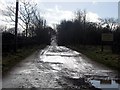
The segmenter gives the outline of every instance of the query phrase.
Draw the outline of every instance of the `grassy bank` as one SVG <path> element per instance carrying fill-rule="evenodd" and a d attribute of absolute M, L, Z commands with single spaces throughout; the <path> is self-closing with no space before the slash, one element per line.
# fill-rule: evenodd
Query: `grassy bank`
<path fill-rule="evenodd" d="M 105 51 L 101 52 L 101 46 L 84 46 L 77 45 L 73 46 L 66 46 L 68 47 L 79 52 L 83 53 L 84 54 L 89 58 L 90 58 L 90 59 L 103 64 L 106 66 L 112 68 L 110 69 L 120 70 L 120 55 L 118 54 L 116 54 L 112 53 L 111 48 L 108 46 L 104 46 L 104 50 Z"/>
<path fill-rule="evenodd" d="M 46 45 L 39 45 L 41 46 L 35 45 L 37 46 L 31 46 L 22 48 L 17 50 L 17 53 L 12 53 L 14 52 L 8 53 L 3 53 L 2 58 L 2 71 L 3 75 L 7 73 L 10 69 L 22 60 L 23 60 L 27 57 L 33 53 L 37 50 L 43 49 Z"/>

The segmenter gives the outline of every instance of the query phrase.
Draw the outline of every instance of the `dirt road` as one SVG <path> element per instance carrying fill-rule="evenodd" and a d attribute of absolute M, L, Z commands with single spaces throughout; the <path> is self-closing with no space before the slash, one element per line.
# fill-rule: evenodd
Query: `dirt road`
<path fill-rule="evenodd" d="M 48 46 L 43 50 L 39 50 L 34 53 L 34 54 L 27 58 L 13 68 L 6 77 L 4 77 L 2 82 L 3 84 L 3 88 L 74 88 L 79 89 L 81 88 L 85 90 L 90 90 L 91 87 L 94 86 L 98 88 L 113 88 L 116 90 L 118 90 L 119 85 L 116 80 L 117 80 L 117 73 L 114 72 L 116 71 L 111 70 L 108 68 L 102 65 L 92 61 L 85 56 L 80 53 L 77 52 L 63 46 Z"/>

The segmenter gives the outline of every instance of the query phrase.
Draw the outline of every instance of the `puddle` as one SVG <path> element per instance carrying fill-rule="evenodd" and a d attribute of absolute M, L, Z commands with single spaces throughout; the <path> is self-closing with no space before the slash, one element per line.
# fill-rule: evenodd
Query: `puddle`
<path fill-rule="evenodd" d="M 120 84 L 117 83 L 118 80 L 110 80 L 109 79 L 107 80 L 102 79 L 100 80 L 95 79 L 97 80 L 94 79 L 92 80 L 90 80 L 90 82 L 94 87 L 99 88 L 102 90 L 108 90 L 106 89 L 110 90 L 108 89 L 115 90 L 120 90 L 118 89 L 120 86 Z"/>
<path fill-rule="evenodd" d="M 52 68 L 55 70 L 61 70 L 60 66 L 55 64 L 51 64 Z"/>
<path fill-rule="evenodd" d="M 63 87 L 68 87 L 68 86 L 76 88 L 76 86 L 81 88 L 83 84 L 85 88 L 89 87 L 89 84 L 93 84 L 91 85 L 95 87 L 95 88 L 99 88 L 97 90 L 101 89 L 102 90 L 118 90 L 118 87 L 120 87 L 118 83 L 119 81 L 113 80 L 114 76 L 115 78 L 114 72 L 108 69 L 105 69 L 102 67 L 97 66 L 92 63 L 87 61 L 86 59 L 81 56 L 80 57 L 80 53 L 73 51 L 65 47 L 61 46 L 62 47 L 54 45 L 53 46 L 49 46 L 47 51 L 42 55 L 40 56 L 40 60 L 44 62 L 49 64 L 53 72 L 57 73 L 60 78 L 61 78 L 59 82 Z M 75 55 L 79 55 L 78 57 L 74 57 Z M 89 89 L 92 90 L 96 90 L 96 89 Z M 91 86 L 90 88 L 92 88 Z"/>

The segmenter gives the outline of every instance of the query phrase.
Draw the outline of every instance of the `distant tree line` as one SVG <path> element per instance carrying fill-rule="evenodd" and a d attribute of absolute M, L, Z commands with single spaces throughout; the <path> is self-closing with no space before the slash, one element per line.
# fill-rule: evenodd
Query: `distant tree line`
<path fill-rule="evenodd" d="M 50 34 L 50 30 L 52 30 L 52 28 L 48 27 L 44 27 L 46 28 L 38 28 L 34 29 L 34 36 L 30 37 L 32 36 L 28 36 L 26 39 L 26 35 L 25 37 L 24 33 L 18 34 L 17 39 L 17 49 L 19 49 L 23 47 L 26 47 L 34 45 L 39 45 L 43 44 L 47 45 L 50 44 L 50 40 L 51 36 Z M 4 53 L 5 52 L 9 52 L 14 51 L 15 41 L 15 35 L 11 33 L 8 31 L 3 31 L 2 34 L 2 52 Z"/>
<path fill-rule="evenodd" d="M 113 18 L 102 19 L 98 19 L 102 22 L 98 23 L 90 22 L 86 20 L 86 12 L 84 11 L 77 11 L 76 16 L 74 20 L 70 20 L 66 21 L 66 20 L 61 21 L 61 22 L 58 26 L 57 24 L 58 35 L 57 40 L 58 38 L 58 45 L 77 45 L 75 44 L 84 45 L 101 45 L 101 37 L 102 33 L 113 33 L 114 39 L 114 41 L 112 42 L 104 42 L 104 44 L 109 45 L 113 44 L 113 51 L 116 52 L 120 52 L 120 26 L 116 26 L 117 22 L 118 21 Z M 104 24 L 104 28 L 103 26 Z"/>
<path fill-rule="evenodd" d="M 101 34 L 104 33 L 113 33 L 114 38 L 114 42 L 112 44 L 111 42 L 103 43 L 109 45 L 113 44 L 113 48 L 115 52 L 120 52 L 120 26 L 116 26 L 117 22 L 114 18 L 100 19 L 101 22 L 97 23 L 87 21 L 86 18 L 86 12 L 84 11 L 77 11 L 75 15 L 75 19 L 66 21 L 67 20 L 60 21 L 62 22 L 58 25 L 57 26 L 57 41 L 58 45 L 77 45 L 75 44 L 84 45 L 101 45 Z M 32 45 L 39 44 L 37 45 L 44 44 L 50 44 L 51 40 L 51 34 L 55 34 L 54 30 L 46 25 L 46 20 L 41 17 L 36 7 L 36 4 L 32 4 L 29 2 L 21 1 L 21 3 L 19 13 L 19 17 L 20 22 L 18 22 L 19 26 L 23 29 L 23 32 L 22 33 L 18 33 L 17 40 L 17 47 L 19 48 L 26 47 L 30 45 Z M 2 27 L 0 29 L 2 32 L 2 51 L 5 52 L 14 51 L 15 39 L 14 31 L 15 27 L 7 29 Z M 15 7 L 11 6 L 7 6 L 7 11 L 3 12 L 3 15 L 7 16 L 10 18 L 10 22 L 15 22 L 14 18 L 15 16 Z"/>

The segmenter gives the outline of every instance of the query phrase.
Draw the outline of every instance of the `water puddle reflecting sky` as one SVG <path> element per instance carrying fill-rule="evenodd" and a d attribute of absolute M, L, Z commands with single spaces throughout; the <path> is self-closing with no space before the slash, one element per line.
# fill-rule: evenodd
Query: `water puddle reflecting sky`
<path fill-rule="evenodd" d="M 115 80 L 111 79 L 110 73 L 113 72 L 109 70 L 105 70 L 100 68 L 95 69 L 97 68 L 94 68 L 98 66 L 94 66 L 94 65 L 83 58 L 80 53 L 77 52 L 62 46 L 57 46 L 55 42 L 53 41 L 52 40 L 51 45 L 53 45 L 48 47 L 48 51 L 44 52 L 44 53 L 41 57 L 40 55 L 40 60 L 42 60 L 44 62 L 50 63 L 50 66 L 55 70 L 61 72 L 59 73 L 64 75 L 62 76 L 68 76 L 72 78 L 78 78 L 83 75 L 87 77 L 85 78 L 88 78 L 90 83 L 97 88 L 114 88 L 113 90 L 116 88 L 118 88 L 119 85 Z M 79 55 L 77 56 L 75 58 L 75 55 Z M 93 77 L 97 77 L 95 78 L 93 80 Z M 101 89 L 104 90 L 106 89 Z M 104 79 L 101 79 L 102 78 Z"/>
<path fill-rule="evenodd" d="M 89 81 L 93 84 L 92 85 L 98 88 L 101 88 L 103 90 L 109 89 L 113 89 L 114 90 L 115 88 L 118 89 L 120 84 L 119 84 L 114 80 L 108 80 L 102 79 L 100 80 L 91 80 Z"/>

